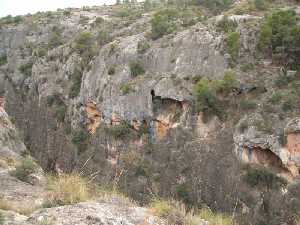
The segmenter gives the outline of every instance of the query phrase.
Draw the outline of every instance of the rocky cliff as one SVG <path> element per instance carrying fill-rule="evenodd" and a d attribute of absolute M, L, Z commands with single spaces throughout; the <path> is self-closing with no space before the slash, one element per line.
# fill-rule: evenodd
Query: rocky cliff
<path fill-rule="evenodd" d="M 243 178 L 250 170 L 245 164 L 253 168 L 262 168 L 272 172 L 278 179 L 284 178 L 291 185 L 296 184 L 299 177 L 300 160 L 299 113 L 299 71 L 277 55 L 257 51 L 260 42 L 261 26 L 265 22 L 268 12 L 258 8 L 254 9 L 248 1 L 237 1 L 218 16 L 204 7 L 183 9 L 182 14 L 168 10 L 162 12 L 174 17 L 168 24 L 177 28 L 158 38 L 153 35 L 158 8 L 145 9 L 141 4 L 126 6 L 121 5 L 61 10 L 24 16 L 21 22 L 1 23 L 0 36 L 0 53 L 3 60 L 0 67 L 0 85 L 1 101 L 6 101 L 5 108 L 14 121 L 28 150 L 38 161 L 45 171 L 64 172 L 78 171 L 102 184 L 113 184 L 145 204 L 154 195 L 178 198 L 190 205 L 207 205 L 215 210 L 258 216 L 259 210 L 263 205 L 260 194 L 262 190 L 251 187 Z M 293 0 L 285 3 L 274 1 L 272 7 L 279 9 L 291 9 L 299 17 L 299 7 Z M 26 149 L 22 142 L 12 143 L 6 142 L 2 146 L 16 150 L 18 154 Z M 216 96 L 200 96 L 203 85 Z M 75 213 L 81 209 L 79 205 L 71 209 Z M 282 209 L 274 203 L 274 211 Z M 284 196 L 281 188 L 277 195 Z"/>

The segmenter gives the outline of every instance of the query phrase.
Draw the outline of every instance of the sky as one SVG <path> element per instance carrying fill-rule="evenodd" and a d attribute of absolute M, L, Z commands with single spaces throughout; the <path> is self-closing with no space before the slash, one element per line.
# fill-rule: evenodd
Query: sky
<path fill-rule="evenodd" d="M 18 15 L 24 15 L 30 13 L 35 13 L 39 11 L 52 11 L 61 8 L 75 7 L 90 6 L 106 4 L 111 4 L 115 3 L 115 0 L 0 0 L 0 17 L 3 17 L 9 15 L 15 16 Z"/>

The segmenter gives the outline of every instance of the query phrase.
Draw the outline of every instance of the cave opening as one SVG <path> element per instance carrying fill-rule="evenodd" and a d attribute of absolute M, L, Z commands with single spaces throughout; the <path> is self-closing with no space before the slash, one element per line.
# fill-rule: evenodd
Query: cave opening
<path fill-rule="evenodd" d="M 261 165 L 267 168 L 269 168 L 277 172 L 278 173 L 285 174 L 289 174 L 290 176 L 290 173 L 289 169 L 285 166 L 280 158 L 273 152 L 269 149 L 266 148 L 266 149 L 259 147 L 247 147 L 249 162 L 252 164 L 256 164 Z"/>

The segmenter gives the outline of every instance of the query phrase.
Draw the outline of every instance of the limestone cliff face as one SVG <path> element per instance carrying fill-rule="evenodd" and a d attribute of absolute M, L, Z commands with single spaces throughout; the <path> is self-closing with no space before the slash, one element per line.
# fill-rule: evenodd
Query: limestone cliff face
<path fill-rule="evenodd" d="M 251 15 L 232 15 L 227 18 L 234 22 L 239 36 L 238 52 L 234 61 L 228 49 L 227 34 L 219 30 L 218 24 L 224 17 L 213 17 L 180 29 L 176 32 L 155 40 L 149 38 L 151 13 L 145 13 L 136 19 L 125 21 L 116 16 L 117 6 L 93 7 L 88 10 L 73 9 L 67 12 L 57 11 L 50 15 L 40 14 L 24 17 L 24 21 L 17 25 L 5 25 L 0 28 L 0 54 L 7 55 L 7 63 L 0 66 L 0 92 L 6 99 L 5 109 L 14 120 L 24 137 L 24 141 L 28 149 L 46 170 L 70 172 L 76 170 L 102 183 L 115 184 L 139 200 L 146 201 L 154 195 L 179 197 L 190 203 L 199 205 L 209 202 L 210 206 L 217 208 L 215 201 L 222 202 L 222 207 L 229 207 L 233 213 L 235 204 L 246 204 L 244 199 L 240 200 L 238 188 L 242 186 L 240 176 L 240 161 L 267 167 L 292 182 L 299 177 L 299 124 L 292 128 L 299 115 L 299 108 L 285 112 L 279 106 L 270 104 L 270 98 L 276 91 L 275 80 L 283 73 L 277 65 L 257 56 L 255 50 L 262 17 Z M 208 118 L 196 109 L 195 85 L 202 77 L 214 81 L 222 80 L 229 69 L 236 73 L 236 81 L 225 97 L 220 94 L 218 103 L 225 109 L 219 117 L 212 115 Z M 81 34 L 88 32 L 91 36 L 91 45 L 84 50 L 77 46 Z M 136 76 L 133 71 L 136 64 L 144 70 Z M 19 151 L 26 149 L 22 143 L 16 146 L 6 143 Z M 296 80 L 298 75 L 295 71 L 288 71 L 292 78 Z M 147 43 L 145 49 L 140 49 L 140 43 Z M 102 18 L 100 25 L 95 22 Z M 286 142 L 281 142 L 284 135 Z"/>

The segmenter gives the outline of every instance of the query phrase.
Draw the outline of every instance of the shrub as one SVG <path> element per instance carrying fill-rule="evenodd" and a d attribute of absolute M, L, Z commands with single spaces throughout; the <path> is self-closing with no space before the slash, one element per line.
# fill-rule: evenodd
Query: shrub
<path fill-rule="evenodd" d="M 240 34 L 237 32 L 229 32 L 227 35 L 226 41 L 227 45 L 227 48 L 233 62 L 236 62 L 238 58 L 240 46 Z"/>
<path fill-rule="evenodd" d="M 81 152 L 87 147 L 86 142 L 87 141 L 89 137 L 87 132 L 84 130 L 79 130 L 75 131 L 72 135 L 72 142 L 76 147 L 77 145 L 78 150 Z"/>
<path fill-rule="evenodd" d="M 31 76 L 32 74 L 32 72 L 33 62 L 29 61 L 28 63 L 24 64 L 19 67 L 19 71 L 27 77 Z"/>
<path fill-rule="evenodd" d="M 50 37 L 48 43 L 48 48 L 51 49 L 55 48 L 63 44 L 62 38 L 61 31 L 54 27 L 52 33 L 51 32 Z"/>
<path fill-rule="evenodd" d="M 95 20 L 95 24 L 98 25 L 102 24 L 105 20 L 101 17 L 97 17 Z"/>
<path fill-rule="evenodd" d="M 145 40 L 142 40 L 138 42 L 138 45 L 137 50 L 139 54 L 143 54 L 144 53 L 150 48 L 150 44 Z"/>
<path fill-rule="evenodd" d="M 177 19 L 177 11 L 173 9 L 165 9 L 157 12 L 156 12 L 151 20 L 152 33 L 152 37 L 153 39 L 157 39 L 167 34 L 173 33 L 176 29 L 176 24 L 175 20 Z"/>
<path fill-rule="evenodd" d="M 154 199 L 150 205 L 150 207 L 152 211 L 156 216 L 164 218 L 168 218 L 166 217 L 171 213 L 174 208 L 171 201 L 155 199 L 155 201 Z"/>
<path fill-rule="evenodd" d="M 91 47 L 93 43 L 93 34 L 89 32 L 83 32 L 79 34 L 75 41 L 75 49 L 78 53 L 82 54 L 83 52 L 87 51 L 87 49 L 91 48 Z"/>
<path fill-rule="evenodd" d="M 97 34 L 97 38 L 96 36 L 97 41 L 100 45 L 104 45 L 110 42 L 111 41 L 110 30 L 109 28 L 104 27 L 104 28 L 100 30 Z"/>
<path fill-rule="evenodd" d="M 234 20 L 230 20 L 227 16 L 224 16 L 217 24 L 217 29 L 226 33 L 233 32 L 236 30 L 237 24 Z"/>
<path fill-rule="evenodd" d="M 261 10 L 265 10 L 267 6 L 266 1 L 264 0 L 254 0 L 254 5 L 256 9 Z"/>
<path fill-rule="evenodd" d="M 23 20 L 22 16 L 17 16 L 13 17 L 10 15 L 7 16 L 0 19 L 0 26 L 6 24 L 18 24 L 23 21 Z"/>
<path fill-rule="evenodd" d="M 115 72 L 116 68 L 115 70 L 115 65 L 114 65 L 110 67 L 109 67 L 108 71 L 108 75 L 114 75 L 116 71 Z"/>
<path fill-rule="evenodd" d="M 271 97 L 269 101 L 273 104 L 277 104 L 281 101 L 282 97 L 283 97 L 281 93 L 277 92 L 275 93 L 274 93 Z"/>
<path fill-rule="evenodd" d="M 79 203 L 87 200 L 91 197 L 90 192 L 90 188 L 86 179 L 77 174 L 63 174 L 57 177 L 49 177 L 48 182 L 48 186 L 49 192 L 44 203 L 44 207 L 52 207 L 65 205 Z"/>
<path fill-rule="evenodd" d="M 222 80 L 216 81 L 215 81 L 213 85 L 215 85 L 216 91 L 225 93 L 229 93 L 235 86 L 236 88 L 237 83 L 236 76 L 235 72 L 231 70 L 227 70 Z"/>
<path fill-rule="evenodd" d="M 66 105 L 62 104 L 64 105 L 60 105 L 55 108 L 55 115 L 56 117 L 59 122 L 64 122 L 65 118 L 65 116 L 67 109 Z"/>
<path fill-rule="evenodd" d="M 4 216 L 2 212 L 0 212 L 0 225 L 4 225 L 5 220 Z"/>
<path fill-rule="evenodd" d="M 198 111 L 201 111 L 208 115 L 213 114 L 211 115 L 216 115 L 221 118 L 223 118 L 224 114 L 224 113 L 221 107 L 221 104 L 215 93 L 215 90 L 213 89 L 210 81 L 206 79 L 201 79 L 196 85 L 195 91 L 196 99 L 196 106 Z"/>
<path fill-rule="evenodd" d="M 1 66 L 7 63 L 7 55 L 6 54 L 1 56 L 0 57 L 0 66 Z"/>
<path fill-rule="evenodd" d="M 132 129 L 130 125 L 127 122 L 123 121 L 120 124 L 112 126 L 111 127 L 106 129 L 107 133 L 112 136 L 116 139 L 121 139 L 130 138 L 132 134 Z"/>
<path fill-rule="evenodd" d="M 186 204 L 192 204 L 192 201 L 190 197 L 188 186 L 185 184 L 181 184 L 176 187 L 176 194 L 178 198 Z"/>
<path fill-rule="evenodd" d="M 243 72 L 247 72 L 252 70 L 256 67 L 251 63 L 247 63 L 249 64 L 245 64 L 241 65 L 241 69 Z"/>
<path fill-rule="evenodd" d="M 294 106 L 296 103 L 294 103 L 292 97 L 291 97 L 287 99 L 283 102 L 282 107 L 281 107 L 284 112 L 291 111 L 292 111 Z"/>
<path fill-rule="evenodd" d="M 286 180 L 280 177 L 268 170 L 264 168 L 254 168 L 248 167 L 245 174 L 243 178 L 246 183 L 253 187 L 257 187 L 271 189 L 279 189 L 282 187 L 286 186 L 287 184 Z"/>
<path fill-rule="evenodd" d="M 43 46 L 39 46 L 41 47 L 38 47 L 35 53 L 35 56 L 39 57 L 43 57 L 47 55 L 47 51 L 48 51 L 47 47 Z"/>
<path fill-rule="evenodd" d="M 28 156 L 24 158 L 20 161 L 20 163 L 16 166 L 16 170 L 14 172 L 14 176 L 18 178 L 20 180 L 26 182 L 28 181 L 28 176 L 33 173 L 37 171 L 38 167 L 38 166 L 35 161 L 34 161 L 32 157 Z"/>
<path fill-rule="evenodd" d="M 145 71 L 140 62 L 138 61 L 133 61 L 135 62 L 131 62 L 130 65 L 131 76 L 134 77 L 141 75 L 145 73 Z"/>
<path fill-rule="evenodd" d="M 240 102 L 240 107 L 244 110 L 252 110 L 256 108 L 257 106 L 257 104 L 255 102 L 247 100 L 244 100 Z"/>
<path fill-rule="evenodd" d="M 280 88 L 285 86 L 289 84 L 290 83 L 292 79 L 284 74 L 283 74 L 281 75 L 280 75 L 276 78 L 275 83 L 276 86 Z"/>
<path fill-rule="evenodd" d="M 203 5 L 216 12 L 218 12 L 227 8 L 235 1 L 232 0 L 194 0 L 196 1 L 191 1 L 199 5 Z"/>
<path fill-rule="evenodd" d="M 164 200 L 154 199 L 150 205 L 150 210 L 157 216 L 163 218 L 167 220 L 167 224 L 178 224 L 191 225 L 202 224 L 204 220 L 208 221 L 210 225 L 234 225 L 236 224 L 232 217 L 226 215 L 215 213 L 208 209 L 203 209 L 198 212 L 198 211 L 194 209 L 188 210 L 185 205 L 179 202 L 172 200 Z"/>
<path fill-rule="evenodd" d="M 72 80 L 72 84 L 70 89 L 69 96 L 70 98 L 74 98 L 78 96 L 80 92 L 82 79 L 82 73 L 81 68 L 80 70 L 77 66 L 74 70 L 74 71 L 71 78 Z"/>
<path fill-rule="evenodd" d="M 63 103 L 61 99 L 60 100 L 60 95 L 57 93 L 55 93 L 52 95 L 47 96 L 46 102 L 48 106 L 52 106 L 54 104 L 61 105 L 59 104 Z"/>
<path fill-rule="evenodd" d="M 287 54 L 287 58 L 282 54 L 283 61 L 284 60 L 290 65 L 295 65 L 299 59 L 299 54 L 298 56 L 300 45 L 300 27 L 298 24 L 298 18 L 295 11 L 291 10 L 277 10 L 279 11 L 274 11 L 271 15 L 267 16 L 263 24 L 261 29 L 260 36 L 258 44 L 259 49 L 263 51 L 267 49 L 271 49 L 272 53 L 276 53 L 279 48 L 280 52 Z"/>
<path fill-rule="evenodd" d="M 211 225 L 235 225 L 237 224 L 232 217 L 229 216 L 224 214 L 215 213 L 210 210 L 211 209 L 205 208 L 203 210 L 202 208 L 198 214 L 197 214 L 198 216 L 206 221 Z"/>
<path fill-rule="evenodd" d="M 128 84 L 123 84 L 121 87 L 122 95 L 126 95 L 132 92 L 134 92 L 134 89 Z"/>

